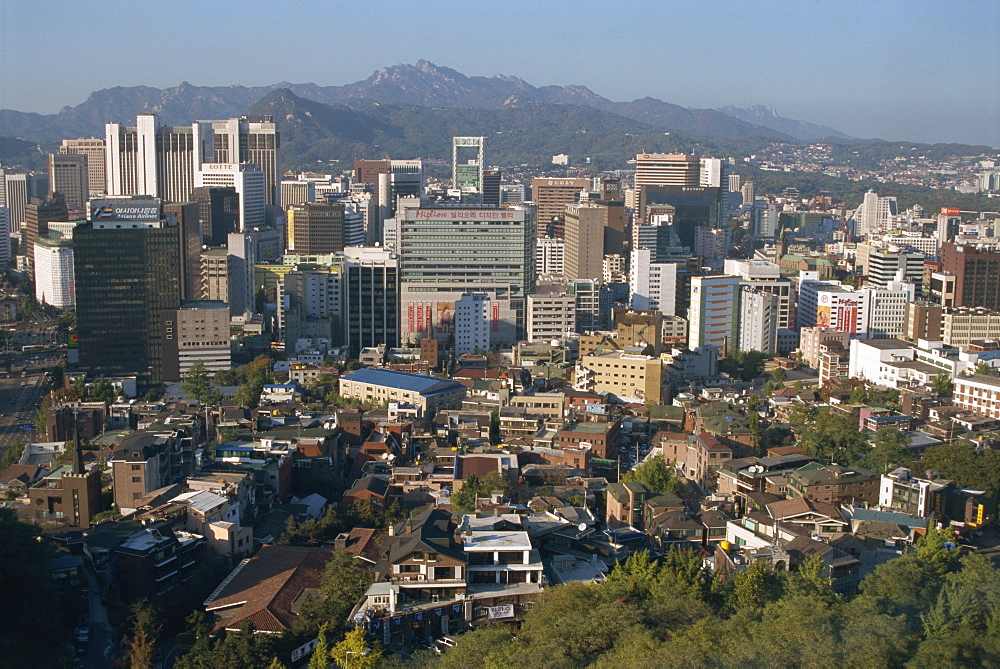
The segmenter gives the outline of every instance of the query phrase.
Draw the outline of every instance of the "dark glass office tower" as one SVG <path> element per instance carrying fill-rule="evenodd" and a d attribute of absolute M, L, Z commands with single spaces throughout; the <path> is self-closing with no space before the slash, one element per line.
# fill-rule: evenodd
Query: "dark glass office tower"
<path fill-rule="evenodd" d="M 91 221 L 74 228 L 74 274 L 76 290 L 78 343 L 81 367 L 94 377 L 137 376 L 140 384 L 154 384 L 178 379 L 178 370 L 175 321 L 181 298 L 180 228 L 174 215 L 162 215 L 158 200 L 133 198 L 92 203 Z"/>

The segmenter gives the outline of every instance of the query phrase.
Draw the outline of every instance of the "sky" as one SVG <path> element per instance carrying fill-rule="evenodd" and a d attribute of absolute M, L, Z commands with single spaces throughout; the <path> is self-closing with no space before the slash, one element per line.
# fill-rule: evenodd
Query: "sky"
<path fill-rule="evenodd" d="M 82 103 L 92 91 L 110 87 L 142 85 L 165 88 L 187 81 L 196 85 L 264 85 L 283 81 L 337 86 L 363 79 L 379 68 L 424 59 L 469 75 L 515 74 L 533 85 L 583 85 L 614 101 L 650 96 L 687 107 L 772 105 L 781 116 L 827 125 L 854 136 L 911 141 L 981 143 L 1000 148 L 1000 0 L 685 0 L 633 0 L 604 3 L 556 0 L 507 1 L 261 0 L 0 0 L 0 108 L 46 113 Z"/>

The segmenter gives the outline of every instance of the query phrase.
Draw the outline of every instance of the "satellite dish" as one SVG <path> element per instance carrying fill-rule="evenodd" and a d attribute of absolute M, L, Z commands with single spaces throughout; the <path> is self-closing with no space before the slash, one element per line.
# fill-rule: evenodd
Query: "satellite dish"
<path fill-rule="evenodd" d="M 577 525 L 579 531 L 584 531 L 588 528 L 587 527 L 586 523 L 582 522 Z"/>

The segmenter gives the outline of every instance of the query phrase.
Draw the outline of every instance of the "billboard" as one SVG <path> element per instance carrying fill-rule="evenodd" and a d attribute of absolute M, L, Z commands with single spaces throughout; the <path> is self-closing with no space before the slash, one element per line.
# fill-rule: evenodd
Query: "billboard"
<path fill-rule="evenodd" d="M 447 334 L 454 333 L 455 302 L 436 302 L 437 318 L 437 332 Z"/>
<path fill-rule="evenodd" d="M 952 216 L 960 216 L 960 209 L 956 207 L 942 207 L 940 211 L 941 215 Z"/>
<path fill-rule="evenodd" d="M 121 221 L 125 222 L 148 221 L 159 221 L 161 217 L 161 200 L 153 198 L 130 198 L 118 200 L 116 199 L 90 200 L 89 220 L 93 222 L 108 222 Z"/>

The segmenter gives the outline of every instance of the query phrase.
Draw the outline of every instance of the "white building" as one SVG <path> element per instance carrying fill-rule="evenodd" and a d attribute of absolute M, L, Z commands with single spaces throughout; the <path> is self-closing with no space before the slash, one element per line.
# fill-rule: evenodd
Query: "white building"
<path fill-rule="evenodd" d="M 780 268 L 778 264 L 765 261 L 726 259 L 724 265 L 724 273 L 740 277 L 741 286 L 761 290 L 775 295 L 778 299 L 777 328 L 789 328 L 791 324 L 791 307 L 794 288 L 792 280 L 781 275 Z"/>
<path fill-rule="evenodd" d="M 883 233 L 891 229 L 898 212 L 896 197 L 880 197 L 873 191 L 868 191 L 865 195 L 862 203 L 855 211 L 849 220 L 855 224 L 855 235 L 860 236 Z"/>
<path fill-rule="evenodd" d="M 182 303 L 182 307 L 177 312 L 177 323 L 176 327 L 179 369 L 182 376 L 188 372 L 196 363 L 201 362 L 209 373 L 231 369 L 230 322 L 229 304 L 219 301 L 191 301 Z"/>
<path fill-rule="evenodd" d="M 54 235 L 46 236 L 42 235 L 36 240 L 34 249 L 35 265 L 35 299 L 40 303 L 47 304 L 57 309 L 75 309 L 74 278 L 74 256 L 71 238 L 67 239 Z"/>
<path fill-rule="evenodd" d="M 967 378 L 955 378 L 952 400 L 955 405 L 984 417 L 1000 419 L 1000 379 L 992 377 L 978 376 Z"/>
<path fill-rule="evenodd" d="M 265 175 L 258 165 L 250 163 L 203 163 L 195 174 L 195 187 L 233 187 L 240 196 L 240 231 L 263 227 L 265 223 L 266 189 Z"/>
<path fill-rule="evenodd" d="M 552 340 L 561 338 L 567 333 L 575 332 L 576 322 L 576 296 L 566 293 L 556 294 L 532 294 L 527 297 L 527 337 L 529 342 Z"/>
<path fill-rule="evenodd" d="M 466 292 L 455 304 L 455 351 L 456 355 L 489 350 L 491 325 L 490 314 L 491 301 L 487 293 L 478 293 Z"/>
<path fill-rule="evenodd" d="M 738 347 L 739 300 L 738 295 L 740 281 L 739 277 L 724 275 L 712 275 L 710 276 L 693 276 L 691 280 L 690 293 L 688 345 L 690 349 L 697 351 L 706 344 L 716 346 L 724 357 Z"/>
<path fill-rule="evenodd" d="M 739 349 L 745 351 L 754 350 L 773 355 L 777 352 L 777 347 L 779 300 L 778 296 L 758 288 L 743 286 L 740 295 Z"/>
<path fill-rule="evenodd" d="M 656 263 L 651 261 L 654 252 L 646 247 L 632 250 L 629 271 L 630 304 L 633 310 L 642 311 L 659 310 L 663 315 L 670 316 L 676 315 L 677 265 L 673 263 Z"/>

